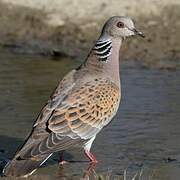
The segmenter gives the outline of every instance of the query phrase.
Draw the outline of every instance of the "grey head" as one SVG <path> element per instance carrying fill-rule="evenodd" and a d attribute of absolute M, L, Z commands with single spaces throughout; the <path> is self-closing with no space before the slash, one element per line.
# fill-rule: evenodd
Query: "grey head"
<path fill-rule="evenodd" d="M 145 37 L 142 32 L 138 31 L 135 27 L 133 20 L 129 17 L 119 16 L 115 16 L 108 19 L 103 28 L 102 31 L 101 35 L 104 36 L 110 36 L 112 37 L 125 39 L 126 37 L 138 35 L 142 37 Z"/>

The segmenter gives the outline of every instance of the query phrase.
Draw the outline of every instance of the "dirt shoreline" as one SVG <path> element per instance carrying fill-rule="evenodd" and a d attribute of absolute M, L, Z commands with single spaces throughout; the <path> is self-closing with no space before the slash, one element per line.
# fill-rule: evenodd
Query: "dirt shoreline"
<path fill-rule="evenodd" d="M 178 20 L 180 17 L 180 1 L 176 0 L 161 0 L 157 1 L 153 0 L 130 0 L 119 3 L 119 0 L 114 0 L 111 5 L 108 0 L 86 1 L 78 0 L 74 1 L 66 0 L 58 1 L 42 0 L 38 1 L 32 0 L 0 0 L 0 50 L 9 50 L 14 53 L 37 54 L 59 56 L 70 56 L 82 59 L 84 58 L 91 47 L 94 41 L 98 36 L 102 25 L 107 18 L 114 15 L 127 15 L 134 18 L 138 27 L 146 34 L 146 39 L 130 39 L 124 44 L 121 59 L 126 60 L 135 60 L 141 62 L 146 67 L 155 67 L 169 69 L 180 69 L 180 24 Z"/>

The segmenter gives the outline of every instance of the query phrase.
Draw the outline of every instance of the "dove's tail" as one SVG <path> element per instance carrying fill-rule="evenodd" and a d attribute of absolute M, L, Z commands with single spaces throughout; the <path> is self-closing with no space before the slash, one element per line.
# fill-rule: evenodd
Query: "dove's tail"
<path fill-rule="evenodd" d="M 17 159 L 19 158 L 15 159 L 15 158 L 6 165 L 3 171 L 3 175 L 6 176 L 23 177 L 28 177 L 30 175 L 46 161 L 52 154 L 47 154 L 49 155 L 45 155 L 40 159 L 36 160 L 30 159 Z"/>

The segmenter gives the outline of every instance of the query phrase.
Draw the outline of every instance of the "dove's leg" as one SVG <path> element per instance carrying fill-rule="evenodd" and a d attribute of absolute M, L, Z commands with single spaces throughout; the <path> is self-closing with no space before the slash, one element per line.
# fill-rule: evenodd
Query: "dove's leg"
<path fill-rule="evenodd" d="M 92 137 L 89 141 L 87 141 L 84 147 L 84 151 L 86 156 L 90 159 L 91 163 L 95 163 L 99 162 L 97 161 L 95 156 L 90 152 L 91 146 L 96 136 Z"/>
<path fill-rule="evenodd" d="M 89 151 L 85 149 L 85 151 L 84 151 L 86 156 L 90 159 L 91 163 L 95 164 L 95 163 L 99 162 L 95 159 L 97 158 Z"/>
<path fill-rule="evenodd" d="M 64 160 L 64 155 L 63 157 L 64 153 L 63 150 L 61 153 L 60 151 L 59 164 L 59 165 L 63 165 L 67 162 Z"/>

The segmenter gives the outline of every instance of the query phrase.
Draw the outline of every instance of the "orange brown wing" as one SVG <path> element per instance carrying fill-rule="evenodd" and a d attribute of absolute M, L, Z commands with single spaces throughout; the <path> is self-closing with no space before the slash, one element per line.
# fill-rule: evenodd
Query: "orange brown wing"
<path fill-rule="evenodd" d="M 24 153 L 23 157 L 34 157 L 39 155 L 67 149 L 68 148 L 77 144 L 88 140 L 96 135 L 104 126 L 108 124 L 117 111 L 120 99 L 120 90 L 115 84 L 110 81 L 106 80 L 101 80 L 95 79 L 94 81 L 88 82 L 84 84 L 80 87 L 74 88 L 74 90 L 66 96 L 64 96 L 61 102 L 56 107 L 53 111 L 49 117 L 47 122 L 42 124 L 46 126 L 46 130 L 49 134 L 44 136 L 44 138 L 31 148 L 28 148 L 28 152 Z M 34 138 L 39 137 L 41 128 L 35 128 L 35 129 Z"/>
<path fill-rule="evenodd" d="M 52 117 L 48 120 L 48 128 L 53 132 L 59 135 L 74 138 L 71 134 L 75 134 L 82 139 L 89 139 L 97 134 L 97 132 L 105 126 L 112 118 L 116 112 L 119 104 L 120 96 L 120 91 L 118 87 L 113 83 L 109 81 L 105 80 L 101 80 L 99 81 L 97 80 L 95 81 L 88 82 L 79 88 L 74 90 L 71 94 L 67 96 L 61 104 L 59 104 L 54 112 Z"/>

